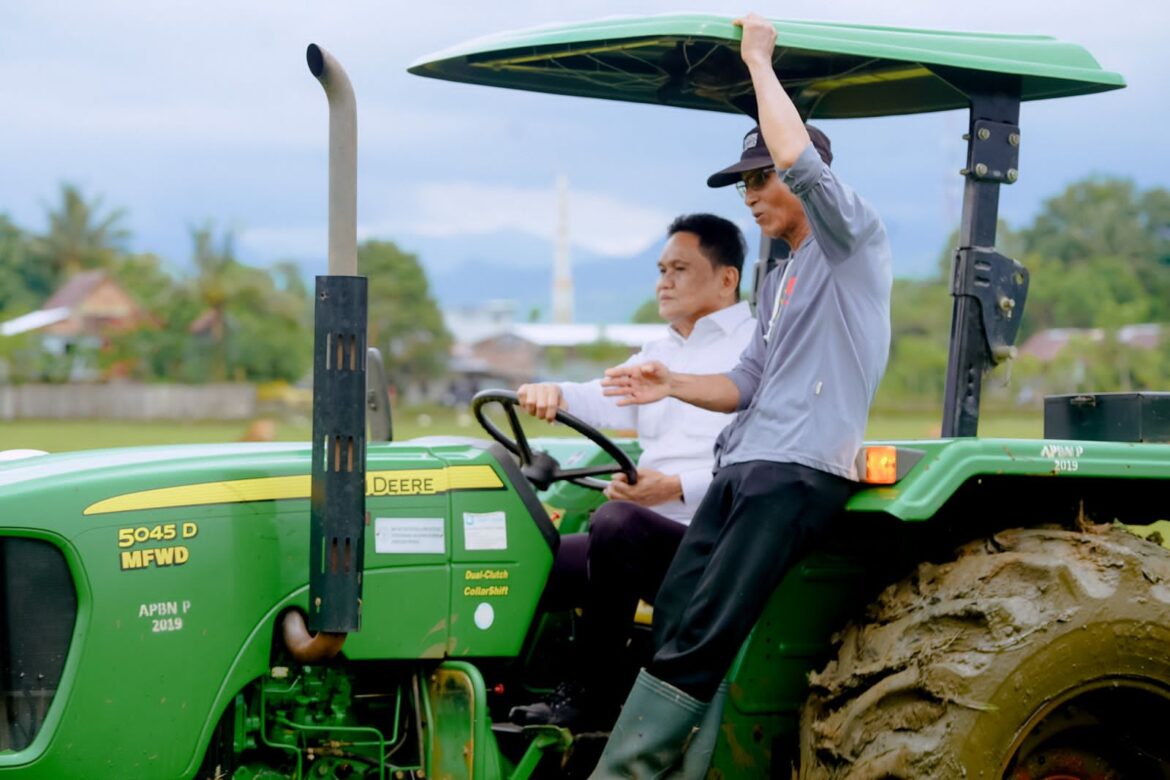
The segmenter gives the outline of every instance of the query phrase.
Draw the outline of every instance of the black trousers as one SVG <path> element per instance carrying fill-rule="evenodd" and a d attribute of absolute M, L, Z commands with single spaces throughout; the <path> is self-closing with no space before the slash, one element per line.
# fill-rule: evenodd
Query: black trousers
<path fill-rule="evenodd" d="M 551 609 L 582 607 L 582 617 L 578 624 L 578 644 L 586 668 L 606 669 L 606 659 L 613 659 L 625 649 L 639 598 L 654 604 L 667 571 L 686 530 L 685 526 L 644 507 L 626 501 L 609 501 L 593 513 L 588 534 L 572 534 L 562 537 L 544 597 L 544 606 Z"/>
<path fill-rule="evenodd" d="M 655 601 L 654 632 L 656 653 L 647 671 L 702 701 L 710 700 L 777 585 L 796 562 L 828 531 L 854 488 L 854 482 L 797 464 L 755 461 L 719 468 L 684 537 Z"/>

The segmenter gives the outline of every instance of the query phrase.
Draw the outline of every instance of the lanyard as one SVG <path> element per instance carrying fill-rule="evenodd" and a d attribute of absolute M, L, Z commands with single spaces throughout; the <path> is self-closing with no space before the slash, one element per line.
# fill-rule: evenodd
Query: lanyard
<path fill-rule="evenodd" d="M 782 297 L 787 284 L 787 280 L 795 261 L 795 257 L 792 257 L 787 260 L 778 285 L 772 310 L 768 325 L 763 338 L 766 345 L 768 344 L 779 317 L 782 301 Z"/>

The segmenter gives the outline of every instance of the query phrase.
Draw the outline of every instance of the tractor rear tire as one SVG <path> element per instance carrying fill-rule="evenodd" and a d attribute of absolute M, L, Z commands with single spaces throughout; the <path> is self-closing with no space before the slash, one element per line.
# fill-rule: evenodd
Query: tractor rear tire
<path fill-rule="evenodd" d="M 847 627 L 838 637 L 839 657 L 810 678 L 810 695 L 802 715 L 800 780 L 1004 780 L 1054 778 L 1118 780 L 1170 778 L 1170 750 L 1160 730 L 1170 717 L 1170 550 L 1115 527 L 1083 532 L 1049 528 L 1008 530 L 961 548 L 956 559 L 944 564 L 921 564 L 912 576 L 887 588 L 869 609 L 865 620 Z"/>

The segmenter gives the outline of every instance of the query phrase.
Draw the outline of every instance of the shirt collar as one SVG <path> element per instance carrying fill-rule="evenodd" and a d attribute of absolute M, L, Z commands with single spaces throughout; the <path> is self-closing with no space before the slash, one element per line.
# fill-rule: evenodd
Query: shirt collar
<path fill-rule="evenodd" d="M 740 301 L 735 304 L 716 311 L 699 319 L 692 330 L 692 335 L 701 329 L 717 328 L 725 334 L 729 334 L 745 321 L 751 318 L 751 311 L 747 301 Z M 668 331 L 674 339 L 681 341 L 686 340 L 671 326 Z M 710 323 L 708 326 L 703 323 Z"/>

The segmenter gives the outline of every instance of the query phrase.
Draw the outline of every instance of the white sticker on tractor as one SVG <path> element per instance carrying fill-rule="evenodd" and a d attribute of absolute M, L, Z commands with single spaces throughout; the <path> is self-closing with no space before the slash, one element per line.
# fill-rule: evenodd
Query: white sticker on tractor
<path fill-rule="evenodd" d="M 441 554 L 446 552 L 445 539 L 445 522 L 443 518 L 377 518 L 375 522 L 375 553 Z"/>
<path fill-rule="evenodd" d="M 507 550 L 507 538 L 506 517 L 503 511 L 485 513 L 473 513 L 465 512 L 463 515 L 465 550 Z"/>
<path fill-rule="evenodd" d="M 489 604 L 485 602 L 479 604 L 474 613 L 474 621 L 476 626 L 482 630 L 486 630 L 491 627 L 494 622 L 494 608 Z"/>
<path fill-rule="evenodd" d="M 1054 472 L 1059 473 L 1075 472 L 1079 470 L 1079 459 L 1084 453 L 1083 446 L 1073 445 L 1046 444 L 1041 451 L 1041 458 L 1052 459 Z"/>
<path fill-rule="evenodd" d="M 186 615 L 191 609 L 191 600 L 151 602 L 139 604 L 138 617 L 151 620 L 151 633 L 163 633 L 183 630 L 184 620 L 180 615 Z"/>

